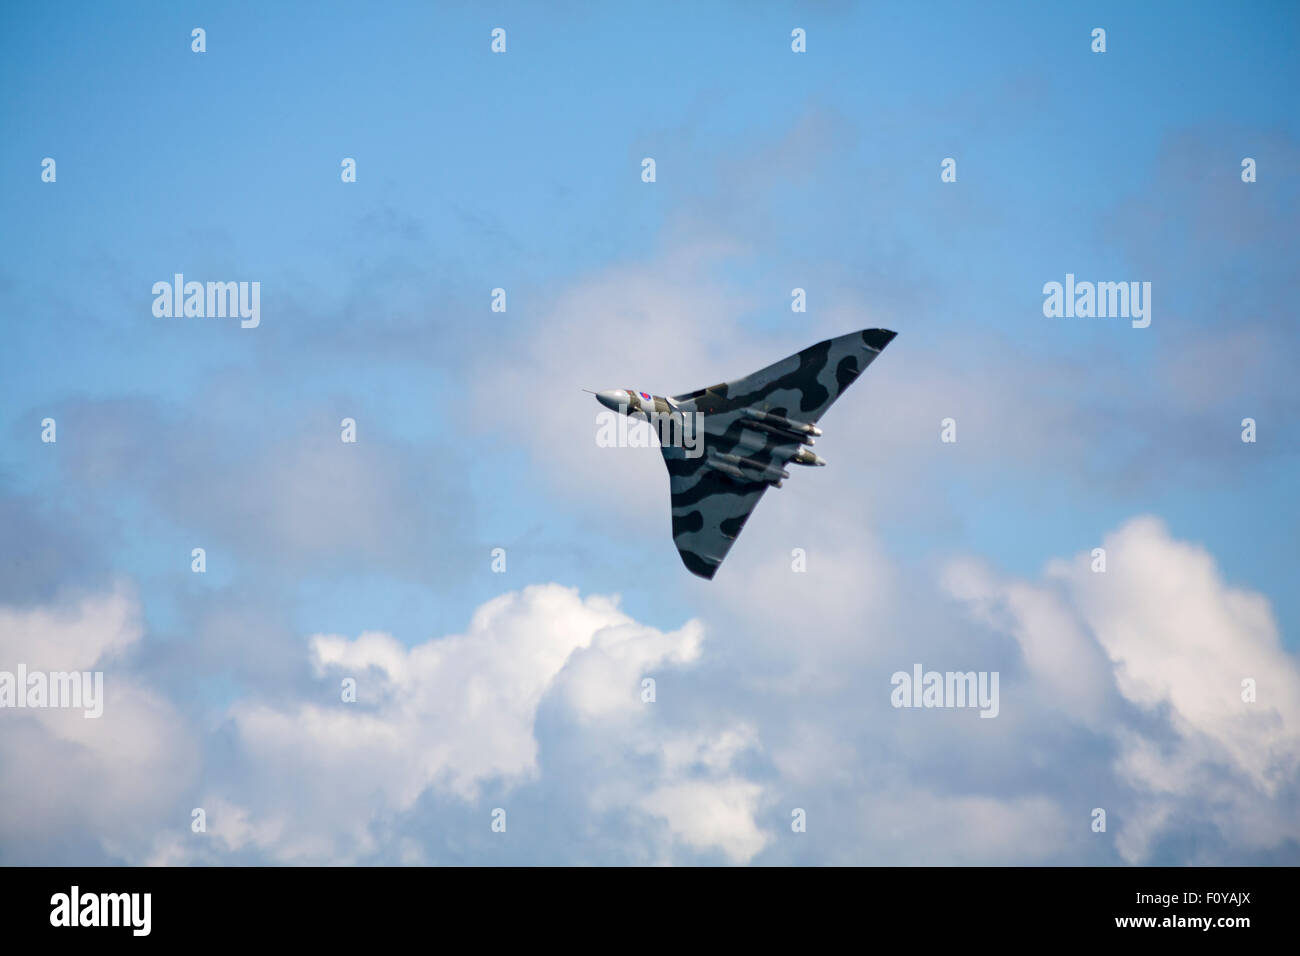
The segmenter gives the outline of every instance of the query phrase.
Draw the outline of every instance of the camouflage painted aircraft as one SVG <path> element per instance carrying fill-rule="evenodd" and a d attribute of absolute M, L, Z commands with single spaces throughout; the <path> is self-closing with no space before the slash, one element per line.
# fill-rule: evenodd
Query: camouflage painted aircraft
<path fill-rule="evenodd" d="M 789 477 L 784 464 L 819 466 L 827 464 L 809 448 L 822 433 L 815 423 L 897 334 L 890 330 L 868 329 L 825 340 L 743 378 L 670 398 L 633 390 L 614 389 L 595 393 L 599 402 L 614 411 L 658 425 L 661 449 L 670 477 L 673 538 L 684 563 L 692 573 L 711 580 L 766 489 Z M 703 439 L 691 435 L 692 421 L 703 426 Z"/>

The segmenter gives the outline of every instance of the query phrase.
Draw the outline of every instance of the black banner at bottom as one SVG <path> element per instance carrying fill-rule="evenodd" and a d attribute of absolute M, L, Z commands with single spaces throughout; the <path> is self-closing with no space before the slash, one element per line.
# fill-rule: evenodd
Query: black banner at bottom
<path fill-rule="evenodd" d="M 212 869 L 0 868 L 0 910 L 6 941 L 53 942 L 65 936 L 79 943 L 220 942 L 364 943 L 433 930 L 495 942 L 516 935 L 538 942 L 542 933 L 615 942 L 688 929 L 693 942 L 710 937 L 734 943 L 757 936 L 769 943 L 785 932 L 809 942 L 836 931 L 858 938 L 921 933 L 926 940 L 1025 940 L 1129 937 L 1140 945 L 1171 943 L 1179 947 L 1196 938 L 1219 945 L 1278 937 L 1289 923 L 1295 868 L 1078 868 L 644 869 L 216 868 Z"/>

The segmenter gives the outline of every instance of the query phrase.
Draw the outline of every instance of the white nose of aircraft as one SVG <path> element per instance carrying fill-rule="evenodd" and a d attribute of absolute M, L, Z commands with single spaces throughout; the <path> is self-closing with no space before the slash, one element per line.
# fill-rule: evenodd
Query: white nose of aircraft
<path fill-rule="evenodd" d="M 628 393 L 622 389 L 611 389 L 597 392 L 596 397 L 601 404 L 614 411 L 625 411 L 630 404 Z"/>

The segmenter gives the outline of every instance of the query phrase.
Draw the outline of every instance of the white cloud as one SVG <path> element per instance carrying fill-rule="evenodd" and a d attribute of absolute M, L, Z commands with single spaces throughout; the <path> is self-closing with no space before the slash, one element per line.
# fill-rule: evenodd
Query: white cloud
<path fill-rule="evenodd" d="M 119 654 L 137 641 L 140 636 L 137 603 L 124 585 L 110 592 L 86 595 L 75 603 L 67 605 L 54 604 L 23 609 L 0 608 L 0 655 L 10 663 L 25 662 L 29 669 L 44 669 L 58 671 L 93 668 L 111 655 Z"/>
<path fill-rule="evenodd" d="M 732 863 L 747 863 L 762 850 L 768 839 L 754 822 L 762 792 L 761 786 L 739 778 L 729 778 L 715 781 L 685 781 L 655 788 L 640 799 L 639 806 L 648 813 L 664 820 L 675 838 L 697 850 L 720 849 Z"/>
<path fill-rule="evenodd" d="M 1300 671 L 1293 656 L 1283 651 L 1276 623 L 1265 596 L 1227 585 L 1206 549 L 1172 539 L 1163 525 L 1153 517 L 1133 520 L 1103 541 L 1109 557 L 1106 574 L 1090 574 L 1083 559 L 1052 564 L 1050 576 L 1066 582 L 1096 638 L 1116 666 L 1117 685 L 1124 696 L 1147 709 L 1168 706 L 1184 739 L 1208 748 L 1205 757 L 1228 760 L 1265 794 L 1275 795 L 1281 783 L 1293 778 L 1300 755 Z M 1259 699 L 1254 705 L 1242 702 L 1242 680 L 1249 678 L 1259 683 Z"/>
<path fill-rule="evenodd" d="M 1094 574 L 1090 553 L 1051 563 L 1041 585 L 1001 579 L 968 562 L 953 563 L 944 578 L 949 592 L 966 601 L 984 622 L 1003 625 L 1018 641 L 1031 676 L 1045 691 L 1045 707 L 1052 703 L 1112 737 L 1119 751 L 1113 766 L 1118 778 L 1139 793 L 1135 811 L 1119 819 L 1118 847 L 1127 860 L 1141 861 L 1181 812 L 1213 823 L 1226 839 L 1262 849 L 1300 836 L 1300 824 L 1275 797 L 1296 785 L 1300 754 L 1300 666 L 1283 648 L 1268 602 L 1262 595 L 1227 585 L 1206 549 L 1173 539 L 1159 519 L 1141 516 L 1104 538 L 1108 570 Z M 1139 726 L 1105 700 L 1111 687 L 1149 719 Z M 1260 693 L 1256 703 L 1242 701 L 1242 680 L 1255 679 Z M 1103 680 L 1092 649 L 1100 651 L 1112 676 Z M 1167 729 L 1169 737 L 1155 737 L 1150 722 Z"/>
<path fill-rule="evenodd" d="M 273 797 L 259 822 L 240 809 L 236 833 L 262 836 L 262 847 L 278 859 L 306 862 L 318 848 L 307 841 L 314 831 L 337 838 L 330 851 L 351 859 L 374 850 L 370 815 L 356 813 L 359 805 L 386 812 L 408 812 L 427 790 L 473 804 L 486 784 L 502 783 L 509 789 L 539 778 L 535 725 L 543 700 L 551 695 L 569 716 L 587 751 L 631 754 L 650 759 L 650 775 L 618 800 L 595 779 L 590 789 L 600 812 L 635 808 L 666 820 L 673 835 L 692 848 L 719 846 L 730 859 L 747 860 L 763 844 L 752 815 L 760 788 L 737 777 L 729 768 L 736 753 L 752 744 L 752 735 L 743 729 L 660 740 L 653 726 L 654 710 L 641 700 L 641 678 L 657 669 L 691 664 L 700 654 L 703 630 L 696 621 L 670 633 L 641 625 L 619 609 L 616 599 L 594 596 L 583 599 L 574 588 L 539 584 L 492 599 L 475 612 L 466 633 L 406 647 L 389 635 L 366 632 L 355 639 L 321 635 L 311 640 L 312 664 L 325 683 L 326 702 L 238 702 L 231 711 L 241 745 L 257 776 L 288 774 L 311 782 L 312 804 L 292 814 Z M 347 676 L 357 679 L 359 701 L 350 705 L 339 700 L 339 681 Z"/>
<path fill-rule="evenodd" d="M 1228 585 L 1205 549 L 1173 539 L 1157 520 L 1141 517 L 1105 537 L 1108 572 L 1094 575 L 1089 554 L 1052 562 L 1036 580 L 1008 577 L 969 557 L 949 561 L 936 583 L 887 562 L 871 540 L 813 557 L 805 575 L 774 565 L 720 590 L 707 627 L 697 620 L 663 631 L 634 620 L 612 599 L 549 583 L 502 595 L 478 607 L 464 632 L 410 646 L 383 632 L 312 637 L 307 661 L 318 681 L 286 699 L 245 694 L 229 708 L 221 752 L 205 739 L 215 775 L 193 796 L 200 742 L 161 694 L 127 670 L 140 639 L 139 608 L 125 589 L 69 606 L 0 611 L 0 653 L 46 656 L 63 668 L 104 664 L 111 690 L 103 727 L 64 712 L 1 714 L 0 841 L 35 848 L 65 830 L 90 834 L 109 857 L 152 863 L 247 861 L 316 863 L 506 859 L 654 862 L 1008 863 L 1148 861 L 1155 857 L 1220 863 L 1226 854 L 1281 851 L 1300 836 L 1296 807 L 1300 674 L 1261 595 Z M 890 673 L 913 661 L 1003 671 L 1001 716 L 984 721 L 967 712 L 901 712 L 888 705 Z M 508 805 L 513 842 L 486 843 L 488 810 Z M 191 801 L 207 810 L 208 833 L 189 833 Z M 790 808 L 808 809 L 808 833 L 787 832 Z M 1110 833 L 1089 832 L 1093 806 L 1107 808 Z M 773 545 L 793 529 L 779 520 L 757 537 Z M 1241 678 L 1258 680 L 1259 702 L 1240 701 Z M 358 703 L 341 702 L 342 678 L 358 680 Z M 877 565 L 876 581 L 854 588 L 852 575 Z M 643 702 L 641 681 L 657 679 L 657 701 Z"/>
<path fill-rule="evenodd" d="M 1094 727 L 1113 717 L 1108 711 L 1108 692 L 1113 684 L 1110 663 L 1065 593 L 1053 585 L 1002 580 L 982 562 L 968 558 L 951 561 L 942 574 L 942 585 L 950 595 L 968 603 L 973 615 L 987 626 L 1003 629 L 1015 638 L 1032 679 L 1028 688 L 1038 696 L 1038 706 L 1062 711 Z"/>
<path fill-rule="evenodd" d="M 196 740 L 167 698 L 132 675 L 126 658 L 141 639 L 140 610 L 132 591 L 122 585 L 108 593 L 87 595 L 73 602 L 25 609 L 0 608 L 0 669 L 12 672 L 22 663 L 31 671 L 103 671 L 103 715 L 88 720 L 81 709 L 0 709 L 0 846 L 40 859 L 39 847 L 84 829 L 105 853 L 133 853 L 165 823 L 170 809 L 194 778 L 198 763 Z M 186 819 L 175 819 L 178 828 L 188 825 Z"/>

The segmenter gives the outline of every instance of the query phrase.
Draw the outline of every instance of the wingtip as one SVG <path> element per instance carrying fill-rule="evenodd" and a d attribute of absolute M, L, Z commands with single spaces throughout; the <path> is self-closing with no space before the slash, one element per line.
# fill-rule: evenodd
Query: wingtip
<path fill-rule="evenodd" d="M 693 574 L 710 581 L 716 573 L 721 561 L 711 556 L 705 557 L 688 550 L 679 550 L 679 554 L 686 568 Z"/>
<path fill-rule="evenodd" d="M 861 333 L 865 346 L 877 352 L 881 351 L 896 337 L 897 333 L 891 330 L 875 328 L 877 329 L 865 329 Z"/>

